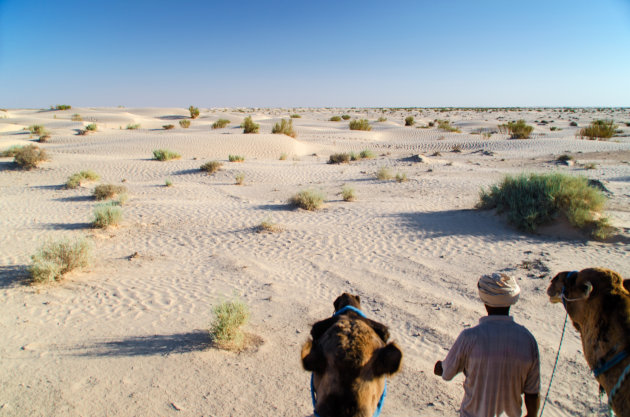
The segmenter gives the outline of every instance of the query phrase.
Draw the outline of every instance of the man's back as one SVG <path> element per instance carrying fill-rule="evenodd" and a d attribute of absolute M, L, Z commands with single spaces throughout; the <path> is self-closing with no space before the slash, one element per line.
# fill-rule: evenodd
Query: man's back
<path fill-rule="evenodd" d="M 504 415 L 511 416 L 521 416 L 521 395 L 525 393 L 538 394 L 540 384 L 538 347 L 534 338 L 526 328 L 514 322 L 511 316 L 491 315 L 480 319 L 480 324 L 461 333 L 443 363 L 443 378 L 450 381 L 458 372 L 464 372 L 466 379 L 464 384 L 465 394 L 461 408 L 461 415 L 468 417 L 490 417 Z"/>

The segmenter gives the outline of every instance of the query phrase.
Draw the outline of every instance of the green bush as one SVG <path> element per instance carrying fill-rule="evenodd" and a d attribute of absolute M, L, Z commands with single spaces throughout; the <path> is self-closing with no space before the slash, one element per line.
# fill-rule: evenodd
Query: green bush
<path fill-rule="evenodd" d="M 549 223 L 561 215 L 567 218 L 572 225 L 578 228 L 588 230 L 595 237 L 603 238 L 609 229 L 608 220 L 600 215 L 607 198 L 599 189 L 590 186 L 587 179 L 583 177 L 574 177 L 563 174 L 555 174 L 535 174 L 505 177 L 502 182 L 480 192 L 480 200 L 476 208 L 483 209 L 491 209 L 496 208 L 499 213 L 506 213 L 508 220 L 518 228 L 527 231 L 534 231 L 537 227 Z"/>
<path fill-rule="evenodd" d="M 291 119 L 288 120 L 282 119 L 280 123 L 275 123 L 272 129 L 272 133 L 275 134 L 284 134 L 291 137 L 295 138 L 297 135 L 293 128 L 293 124 Z"/>
<path fill-rule="evenodd" d="M 528 139 L 533 130 L 533 126 L 527 125 L 523 119 L 516 122 L 510 122 L 498 126 L 499 132 L 504 133 L 510 133 L 512 139 Z"/>
<path fill-rule="evenodd" d="M 442 130 L 450 132 L 461 133 L 461 130 L 451 125 L 449 120 L 438 120 L 438 128 Z"/>
<path fill-rule="evenodd" d="M 83 119 L 80 114 L 76 114 L 76 113 L 72 115 L 71 118 L 72 121 L 82 121 Z"/>
<path fill-rule="evenodd" d="M 67 105 L 63 104 L 64 105 L 57 105 L 55 106 L 55 110 L 68 110 L 72 108 L 71 105 Z"/>
<path fill-rule="evenodd" d="M 348 120 L 352 117 L 346 114 L 345 114 L 340 117 L 344 120 Z"/>
<path fill-rule="evenodd" d="M 241 328 L 246 324 L 250 316 L 250 312 L 248 306 L 240 300 L 223 301 L 213 308 L 214 318 L 210 330 L 210 334 L 219 347 L 228 349 L 239 350 L 243 348 L 245 341 L 244 333 Z"/>
<path fill-rule="evenodd" d="M 128 124 L 126 127 L 127 130 L 136 130 L 140 128 L 142 126 L 139 124 Z"/>
<path fill-rule="evenodd" d="M 614 134 L 619 125 L 615 125 L 613 120 L 596 120 L 591 123 L 591 125 L 580 129 L 579 134 L 581 138 L 587 137 L 591 140 L 598 138 L 604 139 L 611 138 Z"/>
<path fill-rule="evenodd" d="M 229 162 L 244 162 L 245 158 L 244 156 L 238 155 L 229 155 L 228 158 Z"/>
<path fill-rule="evenodd" d="M 415 120 L 413 116 L 409 116 L 405 118 L 405 126 L 413 126 L 415 124 Z"/>
<path fill-rule="evenodd" d="M 172 124 L 167 124 L 169 125 L 164 125 L 162 126 L 164 130 L 170 130 L 175 128 L 176 127 Z"/>
<path fill-rule="evenodd" d="M 351 156 L 349 153 L 337 153 L 335 154 L 331 154 L 329 158 L 329 163 L 331 164 L 335 164 L 346 163 L 350 162 Z"/>
<path fill-rule="evenodd" d="M 170 179 L 166 179 L 165 182 L 165 186 L 167 187 L 171 187 L 173 184 L 171 180 Z"/>
<path fill-rule="evenodd" d="M 124 194 L 127 190 L 125 186 L 121 186 L 112 184 L 100 184 L 95 187 L 93 191 L 93 195 L 96 200 L 104 200 L 113 198 L 118 195 Z"/>
<path fill-rule="evenodd" d="M 293 114 L 289 116 L 291 117 L 289 118 L 301 118 L 301 115 L 297 114 Z"/>
<path fill-rule="evenodd" d="M 242 126 L 244 130 L 243 133 L 249 134 L 250 133 L 258 133 L 259 129 L 259 124 L 254 123 L 251 117 L 252 116 L 247 116 L 244 120 Z"/>
<path fill-rule="evenodd" d="M 63 276 L 72 270 L 88 266 L 90 258 L 91 246 L 89 242 L 85 238 L 76 240 L 63 239 L 55 241 L 50 241 L 41 246 L 31 258 L 32 262 L 29 268 L 30 275 L 33 281 L 39 283 L 61 280 Z"/>
<path fill-rule="evenodd" d="M 341 121 L 341 117 L 339 116 L 333 116 L 328 120 L 336 122 Z"/>
<path fill-rule="evenodd" d="M 85 171 L 81 171 L 70 176 L 65 184 L 67 189 L 75 189 L 79 187 L 84 180 L 89 181 L 95 181 L 99 179 L 99 175 L 94 172 L 90 170 Z"/>
<path fill-rule="evenodd" d="M 42 162 L 48 160 L 48 156 L 46 152 L 38 147 L 33 145 L 29 145 L 15 150 L 14 158 L 14 162 L 22 168 L 29 170 L 35 168 Z"/>
<path fill-rule="evenodd" d="M 192 119 L 196 119 L 199 116 L 200 112 L 198 108 L 191 105 L 189 108 L 190 116 Z"/>
<path fill-rule="evenodd" d="M 201 165 L 200 169 L 210 174 L 217 172 L 222 167 L 222 163 L 218 161 L 210 161 Z"/>
<path fill-rule="evenodd" d="M 321 192 L 310 190 L 303 190 L 293 196 L 289 199 L 289 203 L 295 206 L 306 210 L 313 211 L 319 209 L 322 205 L 324 201 L 324 196 Z"/>
<path fill-rule="evenodd" d="M 229 126 L 230 121 L 226 119 L 219 119 L 212 124 L 212 129 L 214 129 L 225 128 L 228 124 Z"/>
<path fill-rule="evenodd" d="M 190 120 L 184 119 L 185 120 L 180 120 L 179 123 L 180 127 L 185 128 L 189 128 L 190 124 L 191 124 Z"/>
<path fill-rule="evenodd" d="M 161 161 L 165 161 L 182 158 L 181 157 L 181 155 L 175 152 L 165 149 L 159 149 L 153 151 L 153 155 L 155 160 Z"/>
<path fill-rule="evenodd" d="M 28 129 L 32 135 L 33 134 L 38 135 L 45 129 L 43 125 L 32 125 L 28 127 Z"/>
<path fill-rule="evenodd" d="M 349 122 L 349 126 L 350 130 L 355 130 L 368 131 L 372 130 L 367 119 L 359 119 L 357 120 L 353 120 Z"/>
<path fill-rule="evenodd" d="M 96 205 L 93 212 L 94 216 L 92 222 L 93 227 L 98 228 L 106 228 L 112 226 L 118 225 L 122 217 L 122 209 L 118 203 L 112 201 Z"/>
<path fill-rule="evenodd" d="M 89 124 L 84 128 L 88 131 L 96 131 L 97 129 L 97 124 L 93 123 Z"/>
<path fill-rule="evenodd" d="M 366 149 L 362 151 L 361 151 L 359 155 L 361 159 L 371 159 L 375 157 L 375 154 L 370 150 Z"/>

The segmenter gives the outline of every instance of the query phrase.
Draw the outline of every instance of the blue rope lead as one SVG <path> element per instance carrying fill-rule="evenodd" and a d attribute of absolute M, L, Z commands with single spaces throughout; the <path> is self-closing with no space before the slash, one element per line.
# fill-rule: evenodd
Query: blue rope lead
<path fill-rule="evenodd" d="M 556 357 L 552 373 L 550 379 L 548 388 L 539 417 L 542 417 L 544 410 L 549 394 L 552 383 L 556 369 L 563 340 L 565 334 L 566 326 L 568 318 L 568 313 L 567 311 L 565 318 L 561 337 Z"/>
<path fill-rule="evenodd" d="M 624 370 L 618 379 L 617 382 L 611 391 L 609 396 L 608 403 L 610 414 L 611 416 L 612 414 L 612 410 L 613 400 L 618 391 L 626 378 L 630 375 L 630 363 Z"/>

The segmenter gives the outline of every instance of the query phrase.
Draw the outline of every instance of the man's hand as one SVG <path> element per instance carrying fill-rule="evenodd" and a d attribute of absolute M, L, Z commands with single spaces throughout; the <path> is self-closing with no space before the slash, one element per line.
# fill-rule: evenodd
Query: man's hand
<path fill-rule="evenodd" d="M 437 361 L 434 368 L 434 374 L 438 376 L 442 376 L 443 372 L 442 361 Z"/>
<path fill-rule="evenodd" d="M 530 394 L 524 393 L 524 397 L 527 413 L 526 417 L 535 417 L 538 415 L 539 405 L 540 405 L 539 394 Z"/>

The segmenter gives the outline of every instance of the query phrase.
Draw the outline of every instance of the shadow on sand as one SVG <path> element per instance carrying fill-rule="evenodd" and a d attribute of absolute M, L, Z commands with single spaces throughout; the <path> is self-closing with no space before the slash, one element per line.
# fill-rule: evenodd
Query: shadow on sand
<path fill-rule="evenodd" d="M 28 269 L 26 265 L 13 265 L 11 266 L 0 266 L 0 289 L 3 289 L 15 287 L 19 285 L 24 285 L 28 283 L 30 276 Z"/>
<path fill-rule="evenodd" d="M 95 357 L 152 356 L 159 355 L 164 356 L 172 354 L 179 354 L 205 350 L 213 346 L 212 339 L 208 331 L 197 330 L 192 332 L 163 335 L 138 336 L 115 340 L 99 342 L 89 345 L 79 346 L 71 349 L 74 356 Z"/>
<path fill-rule="evenodd" d="M 92 224 L 85 222 L 80 222 L 78 223 L 46 223 L 42 224 L 42 228 L 48 230 L 73 230 L 92 229 Z"/>
<path fill-rule="evenodd" d="M 187 119 L 190 117 L 179 115 L 164 115 L 166 116 L 161 116 L 157 117 L 157 119 L 164 120 L 178 120 Z"/>

